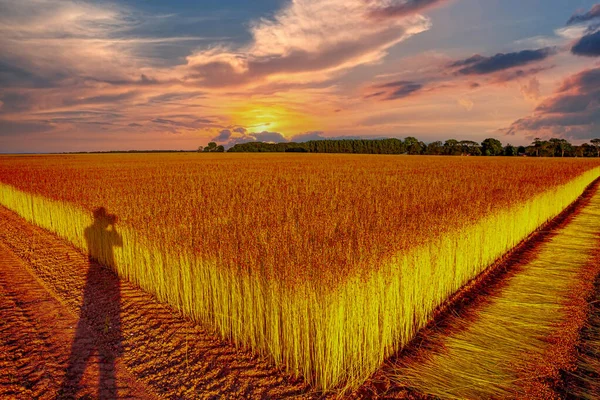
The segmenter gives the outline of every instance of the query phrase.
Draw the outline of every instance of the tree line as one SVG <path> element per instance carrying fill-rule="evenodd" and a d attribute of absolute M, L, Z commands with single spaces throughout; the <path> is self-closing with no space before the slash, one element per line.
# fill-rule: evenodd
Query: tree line
<path fill-rule="evenodd" d="M 439 155 L 488 156 L 524 156 L 547 157 L 600 157 L 600 138 L 593 139 L 581 145 L 573 145 L 565 139 L 554 138 L 547 140 L 536 138 L 529 146 L 514 146 L 510 144 L 504 145 L 497 139 L 489 138 L 480 143 L 469 140 L 463 140 L 449 139 L 445 141 L 435 141 L 427 144 L 413 137 L 408 137 L 403 140 L 394 138 L 384 139 L 365 139 L 315 140 L 299 143 L 292 142 L 278 143 L 251 142 L 233 145 L 227 152 L 288 152 L 321 153 L 383 154 Z M 217 146 L 211 141 L 208 151 L 223 151 L 221 146 L 216 150 Z"/>

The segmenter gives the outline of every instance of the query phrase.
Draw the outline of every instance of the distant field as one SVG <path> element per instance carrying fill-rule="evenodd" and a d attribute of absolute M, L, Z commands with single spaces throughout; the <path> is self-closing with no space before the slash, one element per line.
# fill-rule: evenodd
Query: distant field
<path fill-rule="evenodd" d="M 320 389 L 358 385 L 386 359 L 405 345 L 430 320 L 436 308 L 470 280 L 576 199 L 590 183 L 600 176 L 600 162 L 592 159 L 559 159 L 316 155 L 183 154 L 126 154 L 50 156 L 0 156 L 0 203 L 35 223 L 61 235 L 156 296 L 237 343 L 270 356 L 278 364 L 303 377 Z M 101 205 L 119 217 L 115 228 L 123 238 L 122 247 L 114 248 L 114 259 L 104 256 L 105 243 L 91 250 L 82 235 L 92 221 L 92 211 Z"/>

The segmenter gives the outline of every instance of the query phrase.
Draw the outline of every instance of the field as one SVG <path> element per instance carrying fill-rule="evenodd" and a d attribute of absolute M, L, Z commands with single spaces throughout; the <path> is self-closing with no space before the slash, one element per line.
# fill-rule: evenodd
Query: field
<path fill-rule="evenodd" d="M 191 153 L 174 155 L 100 155 L 0 156 L 0 204 L 61 237 L 170 306 L 237 345 L 263 355 L 288 372 L 302 377 L 317 390 L 355 389 L 380 368 L 384 361 L 407 346 L 451 296 L 576 200 L 600 175 L 600 162 L 592 160 L 323 155 L 216 155 Z M 93 214 L 100 206 L 117 216 L 117 221 L 103 221 L 104 215 Z"/>

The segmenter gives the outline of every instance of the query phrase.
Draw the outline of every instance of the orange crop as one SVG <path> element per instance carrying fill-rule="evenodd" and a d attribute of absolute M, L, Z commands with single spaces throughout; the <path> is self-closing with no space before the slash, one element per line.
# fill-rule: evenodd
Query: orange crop
<path fill-rule="evenodd" d="M 215 327 L 223 335 L 259 351 L 323 389 L 360 383 L 388 356 L 403 347 L 427 321 L 440 303 L 573 200 L 600 174 L 599 161 L 591 159 L 552 159 L 380 156 L 358 155 L 216 154 L 173 154 L 13 156 L 0 156 L 0 202 L 41 226 L 51 229 L 83 248 L 76 233 L 84 230 L 92 210 L 101 205 L 119 217 L 118 226 L 125 230 L 123 254 L 117 254 L 115 270 L 205 324 Z"/>

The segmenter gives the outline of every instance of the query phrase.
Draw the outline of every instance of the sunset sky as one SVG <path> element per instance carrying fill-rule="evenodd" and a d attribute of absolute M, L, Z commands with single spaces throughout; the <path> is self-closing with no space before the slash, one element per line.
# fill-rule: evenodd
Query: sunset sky
<path fill-rule="evenodd" d="M 426 142 L 451 138 L 481 141 L 489 136 L 517 145 L 530 143 L 533 137 L 563 137 L 577 143 L 600 135 L 600 2 L 577 0 L 137 0 L 110 1 L 42 0 L 0 0 L 0 152 L 41 152 L 144 149 L 193 149 L 212 140 L 227 146 L 246 141 L 300 141 L 318 138 L 347 137 L 379 138 L 415 136 Z"/>

